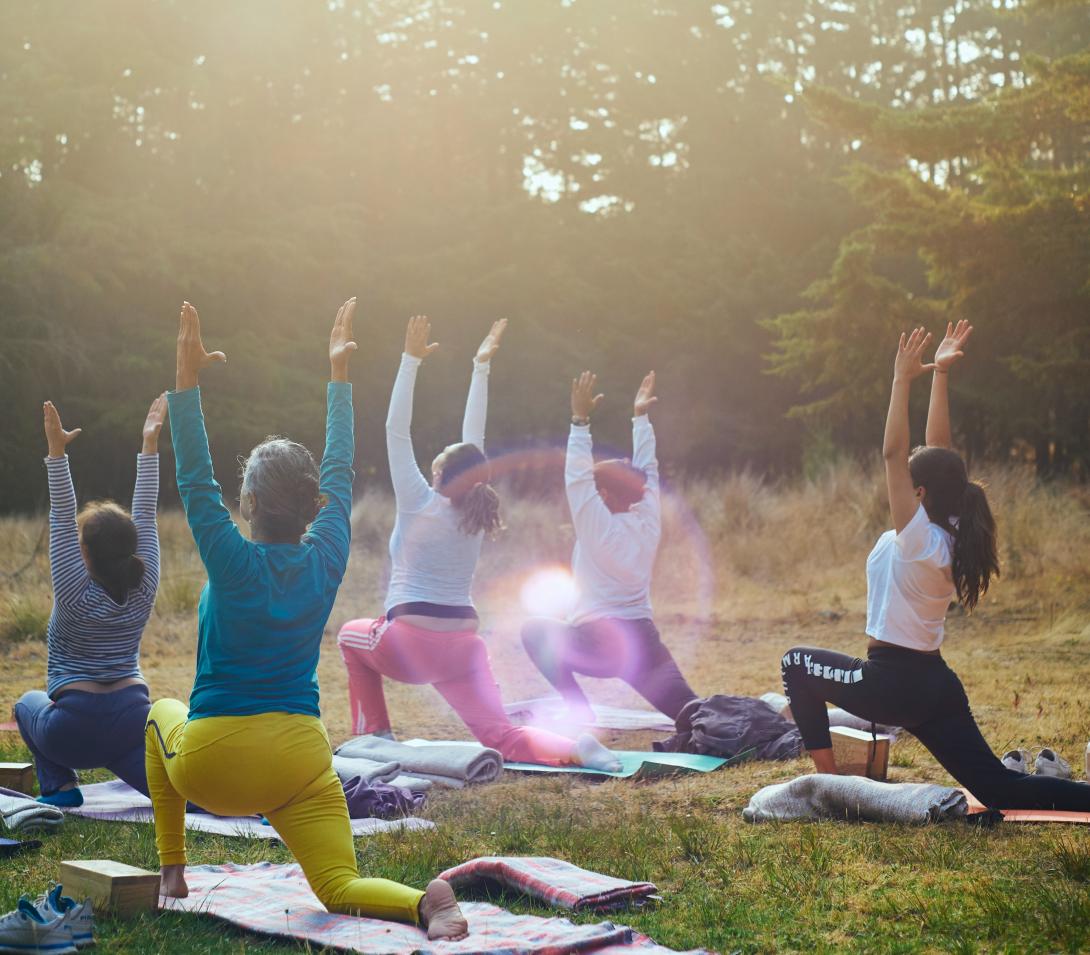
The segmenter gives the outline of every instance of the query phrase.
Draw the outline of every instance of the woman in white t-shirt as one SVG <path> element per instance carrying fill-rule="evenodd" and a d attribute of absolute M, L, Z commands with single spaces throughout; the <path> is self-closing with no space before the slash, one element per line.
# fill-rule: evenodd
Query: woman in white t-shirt
<path fill-rule="evenodd" d="M 499 751 L 505 760 L 553 765 L 581 765 L 615 772 L 622 768 L 615 756 L 588 733 L 574 740 L 539 728 L 513 725 L 504 710 L 485 644 L 478 632 L 478 617 L 470 592 L 483 540 L 500 530 L 499 499 L 491 484 L 484 444 L 490 362 L 499 347 L 507 319 L 496 322 L 476 353 L 463 424 L 462 443 L 449 446 L 432 461 L 430 484 L 417 465 L 410 432 L 415 381 L 419 366 L 439 345 L 429 342 L 430 322 L 420 315 L 408 322 L 405 348 L 391 397 L 386 429 L 390 470 L 398 513 L 390 541 L 391 573 L 383 615 L 377 619 L 358 619 L 343 625 L 337 641 L 348 672 L 353 729 L 359 733 L 389 735 L 391 728 L 383 690 L 383 679 L 434 686 L 480 742 Z"/>
<path fill-rule="evenodd" d="M 951 447 L 947 385 L 950 368 L 960 359 L 973 327 L 961 320 L 954 329 L 950 325 L 931 365 L 920 359 L 932 336 L 921 328 L 900 337 L 883 449 L 893 529 L 882 534 L 867 560 L 867 656 L 866 660 L 823 649 L 796 646 L 782 657 L 783 682 L 793 716 L 818 772 L 836 773 L 826 703 L 830 703 L 877 723 L 903 726 L 919 739 L 950 774 L 988 808 L 1090 811 L 1090 785 L 1006 769 L 989 747 L 975 723 L 963 685 L 941 656 L 946 608 L 956 598 L 971 612 L 998 572 L 995 523 L 982 486 L 969 480 L 963 460 Z M 928 370 L 934 371 L 926 432 L 927 445 L 909 453 L 909 394 L 911 381 Z"/>

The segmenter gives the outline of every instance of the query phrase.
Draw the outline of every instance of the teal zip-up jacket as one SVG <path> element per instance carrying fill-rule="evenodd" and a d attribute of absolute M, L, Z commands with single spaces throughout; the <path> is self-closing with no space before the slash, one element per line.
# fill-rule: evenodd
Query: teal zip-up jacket
<path fill-rule="evenodd" d="M 326 445 L 320 471 L 320 491 L 328 500 L 298 544 L 251 543 L 241 533 L 224 504 L 220 487 L 215 480 L 198 388 L 167 394 L 179 492 L 208 580 L 199 600 L 197 665 L 188 718 L 284 712 L 320 716 L 317 668 L 322 636 L 347 564 L 350 546 L 354 445 L 354 428 L 351 384 L 330 382 L 327 389 Z"/>

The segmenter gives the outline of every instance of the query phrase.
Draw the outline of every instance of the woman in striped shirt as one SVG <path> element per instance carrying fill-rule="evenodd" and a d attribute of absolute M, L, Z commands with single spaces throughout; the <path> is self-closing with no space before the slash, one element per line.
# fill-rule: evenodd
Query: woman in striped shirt
<path fill-rule="evenodd" d="M 44 425 L 48 446 L 46 464 L 50 495 L 50 558 L 54 603 L 48 626 L 47 692 L 29 691 L 15 704 L 14 715 L 25 743 L 34 755 L 42 802 L 69 807 L 82 805 L 76 770 L 105 767 L 146 796 L 147 787 L 144 763 L 144 725 L 151 705 L 147 686 L 139 666 L 140 641 L 155 600 L 159 577 L 159 547 L 156 518 L 158 487 L 158 439 L 168 409 L 165 394 L 153 401 L 143 427 L 143 451 L 137 458 L 137 474 L 131 514 L 112 501 L 93 502 L 78 512 L 66 448 L 82 429 L 66 431 L 52 402 L 44 404 Z"/>

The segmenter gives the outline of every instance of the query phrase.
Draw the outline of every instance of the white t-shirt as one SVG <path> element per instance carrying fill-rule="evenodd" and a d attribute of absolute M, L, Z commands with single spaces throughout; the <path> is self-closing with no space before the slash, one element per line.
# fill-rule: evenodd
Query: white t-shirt
<path fill-rule="evenodd" d="M 567 494 L 576 535 L 572 564 L 579 596 L 570 619 L 576 624 L 605 617 L 625 619 L 650 619 L 652 615 L 650 592 L 652 572 L 661 533 L 660 491 L 654 431 L 647 415 L 633 418 L 633 465 L 645 471 L 647 482 L 643 499 L 624 513 L 612 514 L 602 500 L 595 485 L 592 443 L 589 427 L 572 425 L 568 441 L 565 478 Z"/>
<path fill-rule="evenodd" d="M 951 571 L 953 538 L 951 534 L 930 521 L 922 504 L 899 535 L 892 529 L 881 535 L 867 560 L 867 578 L 868 588 L 866 633 L 875 639 L 916 650 L 936 650 L 944 640 L 944 624 L 947 608 L 956 595 Z"/>
<path fill-rule="evenodd" d="M 484 536 L 482 532 L 467 535 L 459 527 L 460 515 L 449 499 L 432 488 L 417 465 L 410 432 L 415 381 L 421 360 L 404 353 L 392 393 L 386 427 L 389 464 L 397 505 L 397 516 L 390 542 L 391 572 L 384 610 L 404 603 L 423 602 L 460 607 L 473 607 L 470 591 Z M 475 444 L 483 452 L 487 407 L 489 363 L 475 363 L 463 423 L 463 442 Z"/>

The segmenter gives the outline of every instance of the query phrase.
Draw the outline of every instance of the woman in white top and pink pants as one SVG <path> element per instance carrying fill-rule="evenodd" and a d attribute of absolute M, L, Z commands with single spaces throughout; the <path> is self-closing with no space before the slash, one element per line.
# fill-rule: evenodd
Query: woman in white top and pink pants
<path fill-rule="evenodd" d="M 613 755 L 588 734 L 574 740 L 535 728 L 513 726 L 505 713 L 489 660 L 487 646 L 478 633 L 478 617 L 469 592 L 484 538 L 500 530 L 499 499 L 489 482 L 489 464 L 483 452 L 490 362 L 499 345 L 507 320 L 496 322 L 477 352 L 463 423 L 463 443 L 448 446 L 433 462 L 430 485 L 416 463 L 410 432 L 414 384 L 419 366 L 439 345 L 429 343 L 430 323 L 420 315 L 409 321 L 404 353 L 392 393 L 386 428 L 390 470 L 397 504 L 397 517 L 390 543 L 392 568 L 383 617 L 376 620 L 353 620 L 342 628 L 337 639 L 349 676 L 349 699 L 355 733 L 389 734 L 391 727 L 383 691 L 383 677 L 414 684 L 431 684 L 445 698 L 480 742 L 499 751 L 506 760 L 556 765 L 584 765 L 610 770 L 621 768 Z"/>
<path fill-rule="evenodd" d="M 919 328 L 899 343 L 883 450 L 893 528 L 882 535 L 868 558 L 867 660 L 812 647 L 795 647 L 782 657 L 782 675 L 792 714 L 818 772 L 836 773 L 826 703 L 831 703 L 867 720 L 904 727 L 919 739 L 949 773 L 987 807 L 999 809 L 1090 810 L 1090 785 L 1043 775 L 1029 775 L 1006 768 L 988 746 L 973 717 L 963 685 L 940 655 L 946 609 L 957 598 L 971 611 L 998 571 L 994 521 L 982 486 L 970 481 L 962 458 L 951 449 L 947 385 L 949 371 L 959 358 L 973 327 L 960 321 L 956 329 L 949 327 L 932 364 L 924 365 L 920 358 L 932 337 Z M 909 393 L 911 380 L 928 370 L 934 370 L 925 445 L 909 453 Z"/>

